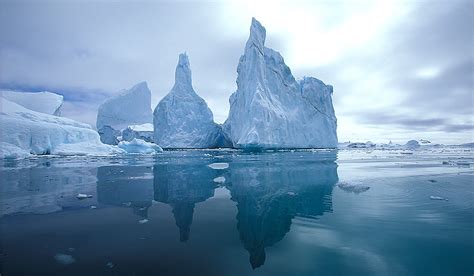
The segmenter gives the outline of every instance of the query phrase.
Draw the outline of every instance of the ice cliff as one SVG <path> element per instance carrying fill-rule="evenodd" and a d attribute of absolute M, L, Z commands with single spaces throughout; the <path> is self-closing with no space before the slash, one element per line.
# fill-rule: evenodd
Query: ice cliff
<path fill-rule="evenodd" d="M 171 90 L 158 104 L 154 112 L 153 122 L 154 126 L 154 142 L 164 148 L 209 148 L 220 147 L 224 145 L 224 139 L 221 127 L 213 121 L 213 115 L 206 103 L 194 90 L 192 86 L 191 71 L 187 54 L 180 54 L 178 63 L 175 74 L 175 84 Z"/>
<path fill-rule="evenodd" d="M 264 46 L 266 33 L 265 28 L 253 17 L 250 30 L 250 36 L 246 44 L 244 53 L 240 59 L 238 67 L 237 90 L 229 97 L 230 109 L 228 118 L 224 124 L 223 129 L 226 136 L 235 148 L 337 148 L 337 139 L 336 128 L 337 122 L 332 103 L 333 87 L 315 78 L 307 77 L 300 81 L 296 81 L 288 67 L 279 53 Z"/>
<path fill-rule="evenodd" d="M 131 125 L 149 123 L 151 123 L 153 119 L 151 107 L 151 93 L 146 82 L 141 82 L 134 86 L 128 90 L 124 90 L 118 95 L 106 100 L 103 104 L 100 105 L 98 112 L 96 125 L 97 129 L 100 133 L 113 134 L 113 132 L 102 129 L 107 126 L 115 130 L 121 131 Z M 101 135 L 102 142 L 115 141 L 114 137 L 113 137 Z"/>
<path fill-rule="evenodd" d="M 124 152 L 123 150 L 107 145 L 101 143 L 97 132 L 88 125 L 69 119 L 38 112 L 26 108 L 16 103 L 2 97 L 0 97 L 0 120 L 1 124 L 0 137 L 0 158 L 22 158 L 34 154 L 40 155 L 45 154 L 76 155 L 92 154 L 93 155 L 105 155 Z"/>
<path fill-rule="evenodd" d="M 63 102 L 63 96 L 55 93 L 49 92 L 24 92 L 4 91 L 0 91 L 0 96 L 10 101 L 20 105 L 26 108 L 37 112 L 44 113 L 57 116 L 61 116 L 61 109 Z"/>

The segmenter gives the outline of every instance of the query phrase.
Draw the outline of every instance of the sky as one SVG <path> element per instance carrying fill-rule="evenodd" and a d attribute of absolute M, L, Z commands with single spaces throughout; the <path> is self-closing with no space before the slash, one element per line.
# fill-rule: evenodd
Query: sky
<path fill-rule="evenodd" d="M 152 92 L 152 109 L 169 92 L 174 83 L 174 73 L 179 53 L 185 52 L 189 55 L 195 91 L 204 98 L 213 112 L 215 121 L 222 124 L 227 117 L 229 108 L 228 98 L 236 89 L 237 65 L 248 38 L 251 18 L 255 17 L 265 26 L 267 33 L 266 46 L 279 51 L 297 79 L 307 76 L 315 77 L 334 87 L 333 101 L 338 121 L 339 141 L 405 142 L 410 139 L 428 139 L 438 143 L 474 142 L 474 0 L 405 0 L 263 1 L 115 1 L 96 0 L 76 1 L 66 0 L 44 1 L 0 0 L 0 88 L 21 91 L 50 91 L 64 95 L 63 116 L 95 125 L 98 106 L 107 98 L 142 81 L 146 81 Z"/>

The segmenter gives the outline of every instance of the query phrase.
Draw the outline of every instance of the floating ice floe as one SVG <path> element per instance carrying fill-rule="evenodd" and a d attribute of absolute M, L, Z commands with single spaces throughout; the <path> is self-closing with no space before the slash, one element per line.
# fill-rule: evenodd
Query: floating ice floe
<path fill-rule="evenodd" d="M 220 184 L 225 183 L 226 180 L 225 177 L 221 176 L 219 177 L 217 177 L 213 179 L 213 181 Z"/>
<path fill-rule="evenodd" d="M 139 220 L 140 225 L 141 224 L 147 223 L 150 221 L 147 219 L 141 219 L 143 220 Z"/>
<path fill-rule="evenodd" d="M 75 262 L 75 260 L 71 255 L 63 254 L 56 254 L 54 257 L 55 260 L 59 263 L 63 265 L 69 265 Z"/>
<path fill-rule="evenodd" d="M 87 194 L 80 193 L 75 197 L 78 199 L 84 199 L 91 198 L 94 196 Z"/>
<path fill-rule="evenodd" d="M 433 200 L 443 200 L 448 201 L 448 199 L 443 197 L 437 196 L 430 196 L 430 199 Z"/>
<path fill-rule="evenodd" d="M 356 193 L 356 194 L 364 192 L 370 189 L 370 187 L 365 185 L 352 183 L 344 182 L 339 182 L 337 185 L 339 188 L 347 192 L 349 192 Z"/>
<path fill-rule="evenodd" d="M 119 148 L 130 154 L 155 154 L 161 152 L 163 152 L 163 150 L 159 145 L 152 143 L 147 142 L 143 140 L 134 138 L 131 142 L 125 141 L 121 141 L 118 145 Z"/>
<path fill-rule="evenodd" d="M 229 165 L 228 163 L 212 163 L 207 166 L 213 169 L 218 170 L 226 169 L 230 166 Z"/>

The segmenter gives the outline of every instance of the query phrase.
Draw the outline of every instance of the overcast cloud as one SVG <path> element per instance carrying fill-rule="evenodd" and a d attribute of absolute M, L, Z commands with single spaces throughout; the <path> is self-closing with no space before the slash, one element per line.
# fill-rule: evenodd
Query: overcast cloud
<path fill-rule="evenodd" d="M 251 17 L 256 17 L 267 29 L 267 46 L 280 52 L 296 77 L 314 76 L 334 86 L 334 103 L 338 120 L 339 140 L 403 141 L 423 138 L 446 143 L 473 142 L 474 70 L 473 1 L 446 1 L 442 0 L 420 1 L 369 1 L 361 0 L 331 1 L 222 1 L 211 2 L 189 1 L 10 1 L 0 0 L 0 88 L 28 91 L 48 90 L 65 95 L 64 115 L 94 125 L 98 106 L 104 99 L 143 80 L 147 81 L 152 92 L 152 108 L 172 87 L 178 54 L 185 51 L 189 54 L 195 90 L 207 101 L 217 121 L 222 123 L 227 117 L 229 96 L 236 88 L 236 68 L 247 38 Z"/>

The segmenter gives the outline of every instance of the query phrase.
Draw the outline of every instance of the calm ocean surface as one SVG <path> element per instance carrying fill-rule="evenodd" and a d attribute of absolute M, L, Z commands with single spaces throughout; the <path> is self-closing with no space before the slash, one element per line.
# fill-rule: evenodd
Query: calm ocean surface
<path fill-rule="evenodd" d="M 418 152 L 346 150 L 342 151 L 299 151 L 248 153 L 237 151 L 171 151 L 152 157 L 102 158 L 82 157 L 48 157 L 19 161 L 0 161 L 0 272 L 1 276 L 16 275 L 474 275 L 474 173 L 472 148 Z M 93 196 L 86 199 L 76 199 L 79 193 Z"/>

